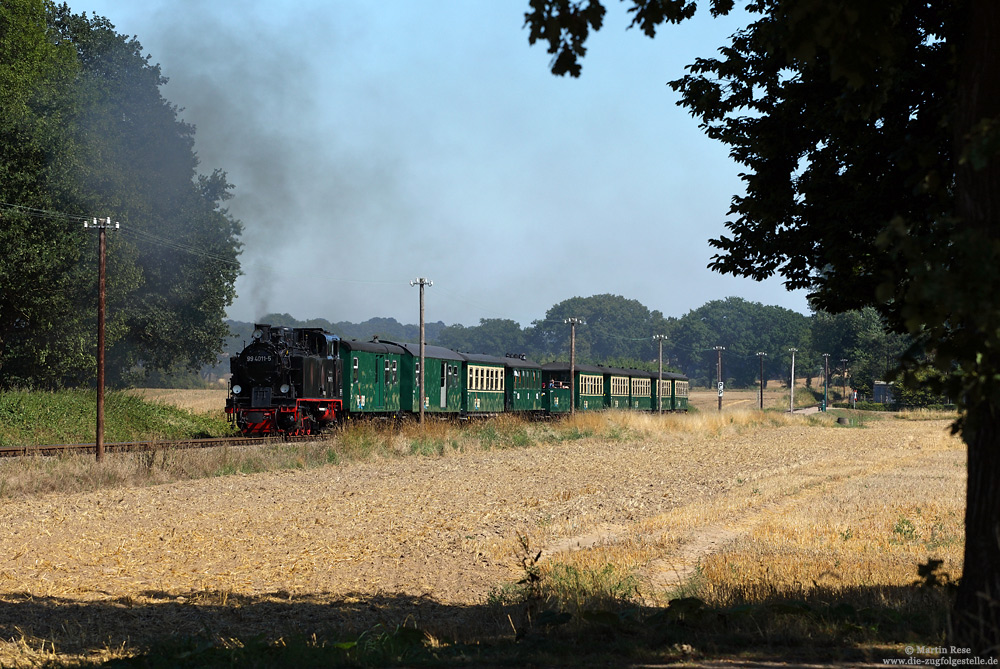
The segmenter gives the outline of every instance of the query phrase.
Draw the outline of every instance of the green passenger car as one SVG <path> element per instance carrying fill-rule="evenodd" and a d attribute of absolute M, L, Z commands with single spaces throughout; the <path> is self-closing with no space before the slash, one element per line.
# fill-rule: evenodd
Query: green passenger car
<path fill-rule="evenodd" d="M 663 372 L 661 381 L 659 372 L 653 372 L 651 375 L 651 388 L 650 407 L 652 412 L 667 411 L 672 411 L 672 396 L 670 372 Z M 657 397 L 657 391 L 659 387 L 659 397 Z"/>
<path fill-rule="evenodd" d="M 543 409 L 551 414 L 569 413 L 571 410 L 571 388 L 568 381 L 563 381 L 548 375 L 543 368 L 543 380 L 542 399 Z"/>
<path fill-rule="evenodd" d="M 443 414 L 457 414 L 461 412 L 462 396 L 462 372 L 465 361 L 463 356 L 453 351 L 439 346 L 425 345 L 425 386 L 424 407 L 425 413 Z M 405 343 L 394 344 L 403 350 L 401 362 L 401 405 L 404 412 L 419 413 L 419 367 L 420 349 L 419 344 Z"/>
<path fill-rule="evenodd" d="M 639 370 L 628 370 L 631 382 L 631 408 L 635 410 L 648 411 L 653 406 L 652 401 L 652 389 L 655 382 L 651 377 L 656 376 L 651 373 Z"/>
<path fill-rule="evenodd" d="M 521 412 L 539 412 L 545 409 L 545 400 L 542 387 L 542 369 L 538 364 L 527 359 L 523 356 L 508 355 L 505 359 L 506 411 Z"/>
<path fill-rule="evenodd" d="M 605 395 L 604 400 L 606 408 L 619 409 L 626 409 L 630 408 L 631 386 L 629 372 L 623 369 L 601 367 L 602 373 L 604 380 L 603 384 Z"/>
<path fill-rule="evenodd" d="M 591 367 L 590 369 L 577 371 L 575 387 L 576 393 L 576 408 L 583 411 L 592 410 L 602 410 L 607 408 L 604 389 L 605 383 L 605 376 L 599 368 Z"/>
<path fill-rule="evenodd" d="M 683 375 L 674 373 L 671 380 L 672 390 L 672 406 L 674 411 L 688 411 L 689 407 L 689 378 Z"/>
<path fill-rule="evenodd" d="M 592 365 L 578 364 L 574 371 L 573 385 L 576 411 L 600 410 L 605 408 L 604 380 L 603 369 Z M 569 363 L 563 362 L 553 362 L 542 365 L 543 375 L 549 402 L 549 410 L 553 413 L 569 411 L 569 408 L 552 408 L 557 403 L 569 402 L 569 386 L 570 382 Z M 566 391 L 553 394 L 553 390 Z"/>
<path fill-rule="evenodd" d="M 689 383 L 688 377 L 674 372 L 664 372 L 662 383 L 662 411 L 687 411 L 689 407 L 688 401 Z M 654 393 L 652 399 L 652 410 L 657 411 L 658 407 L 655 395 L 658 373 L 652 373 Z"/>
<path fill-rule="evenodd" d="M 378 341 L 365 342 L 342 340 L 340 344 L 341 357 L 344 365 L 343 382 L 344 409 L 351 415 L 365 415 L 394 414 L 400 412 L 401 364 L 401 356 L 403 352 L 398 346 Z"/>
<path fill-rule="evenodd" d="M 462 354 L 465 359 L 465 371 L 462 381 L 462 390 L 461 409 L 464 415 L 468 416 L 498 414 L 505 410 L 505 389 L 506 385 L 505 368 L 505 359 L 494 356 L 479 354 Z"/>

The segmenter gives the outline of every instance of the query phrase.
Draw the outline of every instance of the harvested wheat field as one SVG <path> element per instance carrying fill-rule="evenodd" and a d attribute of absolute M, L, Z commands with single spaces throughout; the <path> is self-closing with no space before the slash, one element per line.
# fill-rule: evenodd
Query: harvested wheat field
<path fill-rule="evenodd" d="M 211 413 L 224 414 L 224 409 L 228 395 L 228 389 L 224 387 L 219 388 L 199 389 L 165 389 L 147 388 L 135 389 L 130 392 L 149 401 L 173 405 L 198 413 Z"/>
<path fill-rule="evenodd" d="M 413 426 L 386 438 L 389 450 L 360 461 L 302 470 L 222 476 L 151 485 L 5 499 L 0 514 L 0 664 L 28 664 L 54 658 L 104 658 L 127 655 L 164 636 L 205 634 L 218 639 L 320 634 L 333 638 L 381 624 L 414 623 L 440 639 L 472 639 L 511 633 L 516 621 L 496 616 L 497 589 L 523 577 L 524 538 L 531 554 L 542 551 L 540 566 L 563 564 L 582 570 L 610 565 L 634 579 L 643 602 L 654 606 L 690 586 L 696 574 L 705 597 L 739 599 L 747 582 L 794 589 L 904 585 L 915 580 L 918 565 L 933 557 L 944 559 L 943 570 L 958 576 L 960 564 L 965 454 L 945 420 L 869 420 L 860 427 L 835 427 L 833 417 L 807 418 L 745 412 L 705 414 L 659 417 L 618 414 L 578 417 L 575 423 L 465 428 L 471 437 L 454 428 L 430 427 L 431 455 L 398 456 L 423 442 Z M 492 448 L 482 434 L 502 434 L 517 430 L 519 447 Z M 334 448 L 341 434 L 315 448 Z"/>

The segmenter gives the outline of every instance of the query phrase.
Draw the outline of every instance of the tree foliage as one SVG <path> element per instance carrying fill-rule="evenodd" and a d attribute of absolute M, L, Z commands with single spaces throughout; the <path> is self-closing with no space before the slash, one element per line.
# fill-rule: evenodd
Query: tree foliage
<path fill-rule="evenodd" d="M 440 331 L 434 339 L 436 344 L 458 351 L 503 356 L 508 353 L 519 354 L 526 351 L 526 337 L 518 322 L 508 319 L 480 319 L 480 325 L 466 328 L 460 325 L 449 326 Z"/>
<path fill-rule="evenodd" d="M 73 170 L 74 145 L 62 130 L 75 113 L 75 100 L 59 93 L 71 88 L 79 69 L 71 45 L 59 44 L 53 37 L 45 4 L 38 2 L 0 3 L 0 202 L 25 203 L 25 208 L 0 210 L 0 284 L 0 358 L 6 383 L 20 384 L 36 376 L 48 376 L 52 363 L 62 360 L 71 374 L 96 361 L 86 348 L 85 318 L 75 310 L 76 303 L 86 292 L 87 283 L 80 272 L 83 230 L 64 221 L 35 217 L 33 208 L 62 208 L 72 200 L 68 176 Z"/>
<path fill-rule="evenodd" d="M 654 357 L 652 335 L 663 332 L 664 320 L 660 312 L 650 310 L 636 300 L 608 294 L 585 297 L 576 297 L 565 300 L 550 308 L 543 319 L 534 322 L 529 335 L 529 346 L 540 358 L 552 358 L 568 355 L 571 334 L 567 318 L 581 318 L 585 324 L 576 327 L 576 352 L 578 361 L 594 363 L 614 358 L 630 358 L 649 359 Z"/>
<path fill-rule="evenodd" d="M 119 383 L 150 369 L 191 368 L 213 361 L 227 332 L 223 311 L 234 300 L 241 226 L 222 208 L 231 187 L 221 171 L 201 176 L 193 146 L 194 128 L 178 119 L 178 109 L 159 94 L 165 80 L 135 39 L 119 35 L 106 19 L 73 14 L 65 4 L 58 6 L 44 0 L 13 0 L 0 4 L 0 241 L 5 249 L 0 271 L 6 289 L 0 301 L 0 360 L 6 385 L 73 385 L 93 379 L 96 364 L 96 233 L 82 229 L 81 220 L 110 215 L 122 228 L 108 234 L 108 379 Z"/>
<path fill-rule="evenodd" d="M 797 376 L 815 375 L 815 354 L 810 342 L 811 332 L 809 317 L 778 306 L 768 306 L 734 297 L 711 301 L 687 314 L 671 324 L 665 351 L 670 350 L 672 360 L 690 376 L 704 385 L 714 384 L 717 374 L 717 346 L 723 346 L 723 381 L 729 385 L 745 387 L 754 385 L 760 378 L 760 359 L 757 354 L 764 353 L 764 379 L 786 378 L 790 375 L 791 348 L 797 348 Z"/>
<path fill-rule="evenodd" d="M 821 311 L 814 314 L 811 324 L 814 349 L 830 354 L 831 374 L 844 374 L 845 365 L 849 375 L 850 385 L 864 395 L 871 395 L 874 380 L 894 380 L 897 367 L 909 348 L 912 340 L 906 335 L 890 331 L 876 309 L 868 307 L 863 309 L 833 314 Z M 931 383 L 931 375 L 924 373 L 913 380 L 913 387 L 924 387 Z"/>

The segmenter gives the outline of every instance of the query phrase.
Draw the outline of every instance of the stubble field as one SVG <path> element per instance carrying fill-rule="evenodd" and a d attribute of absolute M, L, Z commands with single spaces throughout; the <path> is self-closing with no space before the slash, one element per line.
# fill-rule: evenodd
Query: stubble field
<path fill-rule="evenodd" d="M 874 601 L 916 579 L 918 566 L 935 557 L 952 577 L 960 574 L 965 453 L 944 420 L 865 419 L 853 427 L 835 426 L 832 415 L 810 418 L 741 411 L 742 402 L 719 413 L 708 410 L 685 416 L 590 415 L 554 425 L 501 422 L 459 431 L 445 425 L 360 436 L 383 445 L 361 460 L 316 468 L 198 478 L 145 486 L 101 487 L 83 492 L 23 496 L 2 501 L 0 522 L 0 665 L 126 656 L 168 636 L 203 635 L 218 640 L 319 635 L 334 640 L 380 625 L 414 624 L 438 639 L 472 641 L 516 635 L 525 623 L 502 608 L 504 587 L 521 579 L 539 550 L 542 577 L 556 572 L 617 574 L 643 604 L 656 607 L 687 593 L 723 607 L 769 594 L 864 589 Z M 0 477 L 19 475 L 12 467 L 57 470 L 56 461 L 32 465 L 0 463 Z M 340 434 L 315 446 L 333 453 L 356 435 Z M 213 457 L 205 453 L 162 457 Z"/>

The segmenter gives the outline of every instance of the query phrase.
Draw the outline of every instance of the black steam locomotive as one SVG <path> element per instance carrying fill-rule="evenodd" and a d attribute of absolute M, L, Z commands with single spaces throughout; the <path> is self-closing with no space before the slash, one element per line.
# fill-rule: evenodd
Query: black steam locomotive
<path fill-rule="evenodd" d="M 231 359 L 231 391 L 225 410 L 244 435 L 291 434 L 312 434 L 336 421 L 343 405 L 341 394 L 341 363 L 339 355 L 339 338 L 318 328 L 292 328 L 260 324 L 253 332 L 253 341 L 236 357 Z"/>

